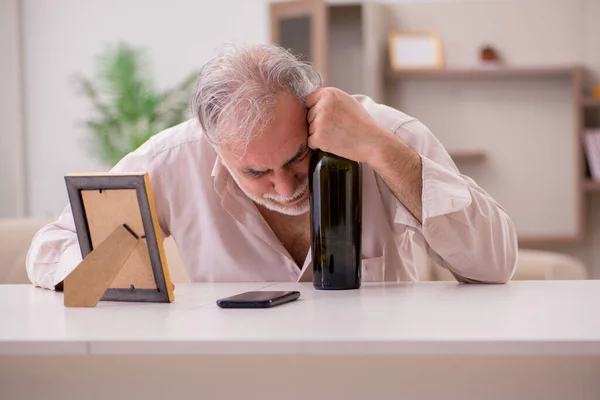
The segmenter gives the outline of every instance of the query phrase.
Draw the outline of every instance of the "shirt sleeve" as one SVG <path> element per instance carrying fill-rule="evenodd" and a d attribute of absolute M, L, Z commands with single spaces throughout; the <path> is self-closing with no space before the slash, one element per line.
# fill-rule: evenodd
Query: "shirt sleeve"
<path fill-rule="evenodd" d="M 515 272 L 518 250 L 517 236 L 515 226 L 502 206 L 497 202 L 472 179 L 460 173 L 446 150 L 428 129 L 419 120 L 413 119 L 399 126 L 396 134 L 420 155 L 422 163 L 422 225 L 413 217 L 395 197 L 396 209 L 393 223 L 407 225 L 416 231 L 414 237 L 416 243 L 425 249 L 433 261 L 448 269 L 460 283 L 504 283 L 510 280 Z"/>
<path fill-rule="evenodd" d="M 82 261 L 82 257 L 70 205 L 67 205 L 57 220 L 41 228 L 34 237 L 26 258 L 26 269 L 30 281 L 36 286 L 52 290 L 59 289 L 63 281 Z M 148 146 L 143 146 L 122 159 L 111 171 L 116 172 L 131 172 L 148 171 L 151 159 Z"/>
<path fill-rule="evenodd" d="M 26 268 L 29 279 L 36 286 L 48 289 L 55 289 L 58 284 L 80 263 L 82 259 L 71 211 L 70 206 L 67 206 L 63 211 L 57 221 L 46 225 L 39 230 L 34 237 L 26 258 Z"/>

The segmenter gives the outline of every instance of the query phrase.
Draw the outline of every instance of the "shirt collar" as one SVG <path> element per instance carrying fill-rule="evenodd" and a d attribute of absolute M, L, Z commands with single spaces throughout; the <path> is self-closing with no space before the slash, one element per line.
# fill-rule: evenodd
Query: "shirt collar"
<path fill-rule="evenodd" d="M 227 187 L 228 182 L 230 177 L 229 171 L 221 164 L 218 157 L 215 160 L 215 161 L 211 175 L 214 181 L 214 188 L 217 194 L 221 197 L 223 197 L 223 194 Z"/>
<path fill-rule="evenodd" d="M 211 172 L 214 182 L 214 189 L 221 199 L 221 203 L 225 210 L 231 213 L 233 211 L 239 212 L 240 207 L 252 213 L 259 213 L 251 199 L 246 196 L 236 183 L 228 169 L 220 162 L 218 156 Z"/>

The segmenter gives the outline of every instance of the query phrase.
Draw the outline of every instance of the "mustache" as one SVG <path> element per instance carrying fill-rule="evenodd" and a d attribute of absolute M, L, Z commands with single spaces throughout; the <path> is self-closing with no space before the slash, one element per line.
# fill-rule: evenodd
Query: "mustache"
<path fill-rule="evenodd" d="M 281 203 L 286 203 L 291 202 L 297 199 L 303 195 L 307 189 L 309 181 L 307 176 L 302 182 L 293 195 L 289 197 L 282 196 L 278 195 L 264 194 L 263 198 L 275 201 Z"/>

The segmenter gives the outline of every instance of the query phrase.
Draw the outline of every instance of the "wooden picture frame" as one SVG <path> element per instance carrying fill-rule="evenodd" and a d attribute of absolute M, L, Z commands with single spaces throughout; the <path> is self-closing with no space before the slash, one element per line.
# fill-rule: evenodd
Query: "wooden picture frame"
<path fill-rule="evenodd" d="M 440 69 L 444 66 L 441 41 L 437 34 L 429 32 L 408 32 L 394 31 L 389 34 L 388 40 L 390 67 L 393 71 L 404 71 L 427 70 Z"/>
<path fill-rule="evenodd" d="M 65 306 L 70 285 L 71 293 L 78 291 L 80 300 L 68 300 L 75 306 L 94 306 L 97 301 L 166 302 L 174 302 L 174 295 L 149 178 L 148 173 L 109 173 L 105 174 L 69 174 L 64 176 L 83 261 L 64 281 Z M 82 297 L 91 292 L 99 293 L 100 299 L 84 301 Z M 104 281 L 105 287 L 96 287 L 103 284 L 98 281 Z M 115 259 L 116 253 L 120 253 L 120 258 Z M 69 283 L 69 279 L 72 274 L 73 283 Z M 84 267 L 85 260 L 89 260 L 88 265 Z M 98 273 L 106 275 L 98 277 Z"/>

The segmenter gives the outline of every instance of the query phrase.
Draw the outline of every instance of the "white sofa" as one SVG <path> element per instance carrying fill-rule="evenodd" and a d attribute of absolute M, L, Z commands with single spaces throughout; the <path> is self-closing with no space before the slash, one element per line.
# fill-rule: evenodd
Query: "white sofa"
<path fill-rule="evenodd" d="M 52 219 L 36 218 L 26 218 L 22 219 L 8 219 L 0 220 L 0 284 L 12 284 L 29 283 L 25 268 L 25 259 L 32 239 L 36 232 L 44 225 L 53 221 Z M 546 251 L 520 249 L 516 274 L 514 280 L 587 279 L 587 273 L 584 264 L 579 260 L 569 255 Z M 164 243 L 165 250 L 172 280 L 176 283 L 183 283 L 189 281 L 184 267 L 174 242 L 171 238 L 167 238 Z M 454 280 L 451 274 L 446 270 L 430 262 L 424 255 L 420 254 L 417 260 L 420 280 Z"/>

